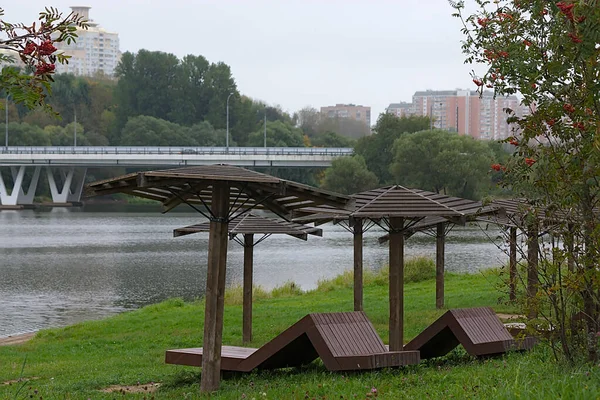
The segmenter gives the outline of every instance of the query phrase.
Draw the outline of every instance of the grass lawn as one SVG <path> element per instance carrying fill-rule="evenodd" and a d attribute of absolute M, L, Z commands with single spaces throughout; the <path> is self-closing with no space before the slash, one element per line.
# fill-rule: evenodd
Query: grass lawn
<path fill-rule="evenodd" d="M 171 348 L 196 347 L 202 344 L 203 302 L 188 303 L 175 299 L 99 321 L 87 322 L 64 328 L 40 331 L 32 341 L 21 345 L 0 347 L 0 399 L 26 398 L 45 399 L 104 399 L 125 398 L 186 399 L 199 398 L 199 369 L 164 364 L 164 351 Z M 225 376 L 219 392 L 212 394 L 211 398 L 285 399 L 290 398 L 340 399 L 367 398 L 541 398 L 600 399 L 600 366 L 587 365 L 572 367 L 556 364 L 549 349 L 542 345 L 530 353 L 512 354 L 499 358 L 479 360 L 470 357 L 460 348 L 446 357 L 405 368 L 362 373 L 330 373 L 318 361 L 304 368 Z M 249 346 L 258 347 L 310 312 L 352 311 L 352 289 L 345 284 L 330 284 L 308 293 L 299 294 L 291 290 L 282 290 L 275 296 L 256 299 L 254 307 L 254 342 Z M 492 273 L 472 275 L 448 275 L 446 282 L 446 307 L 451 308 L 482 306 L 492 306 L 496 311 L 509 313 L 516 310 L 499 302 L 501 295 L 496 289 L 500 279 Z M 406 284 L 405 295 L 406 338 L 411 339 L 443 312 L 434 308 L 434 280 Z M 382 282 L 372 281 L 365 286 L 365 310 L 383 339 L 387 342 L 387 285 Z M 225 308 L 223 344 L 241 345 L 242 307 L 233 295 Z M 158 381 L 162 385 L 152 394 L 106 393 L 99 391 L 112 385 L 144 385 Z M 30 379 L 23 385 L 17 382 L 6 383 L 21 377 Z"/>

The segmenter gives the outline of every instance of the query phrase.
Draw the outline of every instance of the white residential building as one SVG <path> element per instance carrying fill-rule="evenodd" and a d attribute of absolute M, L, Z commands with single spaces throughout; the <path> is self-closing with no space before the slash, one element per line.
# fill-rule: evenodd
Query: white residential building
<path fill-rule="evenodd" d="M 103 75 L 109 77 L 114 77 L 116 65 L 117 66 L 121 56 L 118 33 L 107 31 L 89 18 L 89 11 L 91 7 L 87 6 L 71 6 L 73 12 L 84 17 L 88 21 L 89 27 L 87 30 L 78 28 L 77 33 L 78 37 L 75 43 L 68 44 L 63 42 L 56 44 L 57 49 L 63 52 L 71 57 L 68 64 L 57 64 L 56 73 L 70 73 L 81 76 L 92 76 Z"/>

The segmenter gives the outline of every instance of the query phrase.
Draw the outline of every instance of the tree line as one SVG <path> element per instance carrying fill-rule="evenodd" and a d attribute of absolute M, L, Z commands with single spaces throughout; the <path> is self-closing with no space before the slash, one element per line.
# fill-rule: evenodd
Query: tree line
<path fill-rule="evenodd" d="M 343 193 L 350 194 L 386 185 L 397 184 L 444 194 L 473 199 L 479 199 L 501 190 L 495 184 L 500 178 L 502 171 L 495 171 L 490 166 L 504 161 L 509 157 L 510 147 L 495 142 L 479 141 L 471 137 L 440 130 L 430 130 L 430 120 L 426 117 L 415 116 L 399 118 L 390 114 L 381 114 L 373 130 L 373 134 L 359 139 L 355 145 L 355 156 L 337 159 L 325 173 L 323 184 L 324 188 Z"/>
<path fill-rule="evenodd" d="M 267 146 L 350 146 L 352 140 L 345 138 L 357 135 L 356 124 L 332 118 L 314 129 L 306 129 L 298 124 L 300 113 L 289 114 L 278 107 L 240 94 L 229 66 L 223 62 L 211 63 L 204 56 L 188 55 L 179 60 L 174 54 L 155 51 L 141 50 L 136 53 L 125 52 L 116 70 L 117 81 L 100 76 L 92 78 L 63 74 L 54 74 L 46 101 L 60 117 L 41 108 L 32 109 L 23 104 L 9 104 L 9 121 L 26 125 L 9 127 L 11 145 L 67 145 L 75 143 L 79 145 L 127 145 L 134 146 L 153 145 L 176 146 L 224 146 L 226 141 L 227 107 L 229 103 L 229 144 L 241 146 L 262 146 L 266 119 Z M 48 134 L 48 126 L 52 132 L 76 123 L 65 135 Z M 359 134 L 368 134 L 368 128 L 363 124 Z"/>
<path fill-rule="evenodd" d="M 335 161 L 333 167 L 325 172 L 321 169 L 298 171 L 279 169 L 274 171 L 283 177 L 325 187 L 343 193 L 351 193 L 381 185 L 396 183 L 469 198 L 479 198 L 492 188 L 493 177 L 488 174 L 490 164 L 499 160 L 504 155 L 499 146 L 444 131 L 429 131 L 430 118 L 416 116 L 400 118 L 385 113 L 379 117 L 373 131 L 363 123 L 347 118 L 331 118 L 308 106 L 292 114 L 240 93 L 229 66 L 222 62 L 212 63 L 202 56 L 188 55 L 180 59 L 169 53 L 141 50 L 136 53 L 124 53 L 116 71 L 117 79 L 77 77 L 69 74 L 54 74 L 47 102 L 60 117 L 39 108 L 32 110 L 23 106 L 9 105 L 9 144 L 25 146 L 69 146 L 75 144 L 83 146 L 226 146 L 227 102 L 229 97 L 229 146 L 260 146 L 265 144 L 270 147 L 355 147 L 355 157 Z"/>

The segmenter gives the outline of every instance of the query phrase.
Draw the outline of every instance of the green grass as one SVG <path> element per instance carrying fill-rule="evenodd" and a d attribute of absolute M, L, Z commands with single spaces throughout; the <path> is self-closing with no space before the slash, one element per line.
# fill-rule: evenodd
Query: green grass
<path fill-rule="evenodd" d="M 63 399 L 163 398 L 168 399 L 199 398 L 199 369 L 164 364 L 165 349 L 201 346 L 202 339 L 203 302 L 188 303 L 175 299 L 99 321 L 87 322 L 64 328 L 40 331 L 32 341 L 18 346 L 0 347 L 0 399 L 26 398 Z M 556 364 L 547 348 L 539 345 L 536 350 L 526 354 L 511 354 L 502 358 L 479 360 L 470 357 L 461 349 L 453 351 L 449 356 L 406 368 L 360 373 L 330 373 L 318 361 L 304 368 L 226 376 L 219 392 L 210 397 L 229 399 L 257 399 L 318 398 L 336 399 L 376 397 L 389 398 L 549 398 L 597 399 L 600 392 L 600 366 L 567 367 Z M 271 293 L 258 290 L 254 308 L 254 342 L 249 346 L 257 347 L 269 340 L 306 314 L 312 312 L 352 311 L 352 288 L 345 278 L 338 278 L 335 284 L 322 282 L 317 290 L 302 294 L 292 283 Z M 495 310 L 508 313 L 516 310 L 498 301 L 500 293 L 495 290 L 500 278 L 493 272 L 473 275 L 448 275 L 446 281 L 446 307 L 451 308 L 478 306 L 492 306 Z M 406 284 L 405 292 L 406 338 L 411 339 L 444 311 L 435 309 L 434 282 L 428 279 Z M 375 276 L 365 286 L 365 310 L 383 339 L 387 342 L 387 286 Z M 241 322 L 242 314 L 240 289 L 234 289 L 228 297 L 225 309 L 223 340 L 225 344 L 241 345 Z M 98 391 L 111 385 L 134 385 L 138 383 L 161 382 L 161 387 L 155 394 L 109 394 Z M 4 386 L 3 382 L 20 378 L 24 362 L 23 377 L 30 378 L 16 398 L 19 383 Z"/>

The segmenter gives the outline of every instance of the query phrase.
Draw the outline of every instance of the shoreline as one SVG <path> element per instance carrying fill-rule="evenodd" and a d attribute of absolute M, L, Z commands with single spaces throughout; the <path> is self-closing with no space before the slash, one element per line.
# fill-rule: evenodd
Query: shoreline
<path fill-rule="evenodd" d="M 0 337 L 0 346 L 4 346 L 17 345 L 22 344 L 30 340 L 35 336 L 37 332 L 27 332 L 29 333 L 25 333 L 12 335 L 5 337 Z"/>

